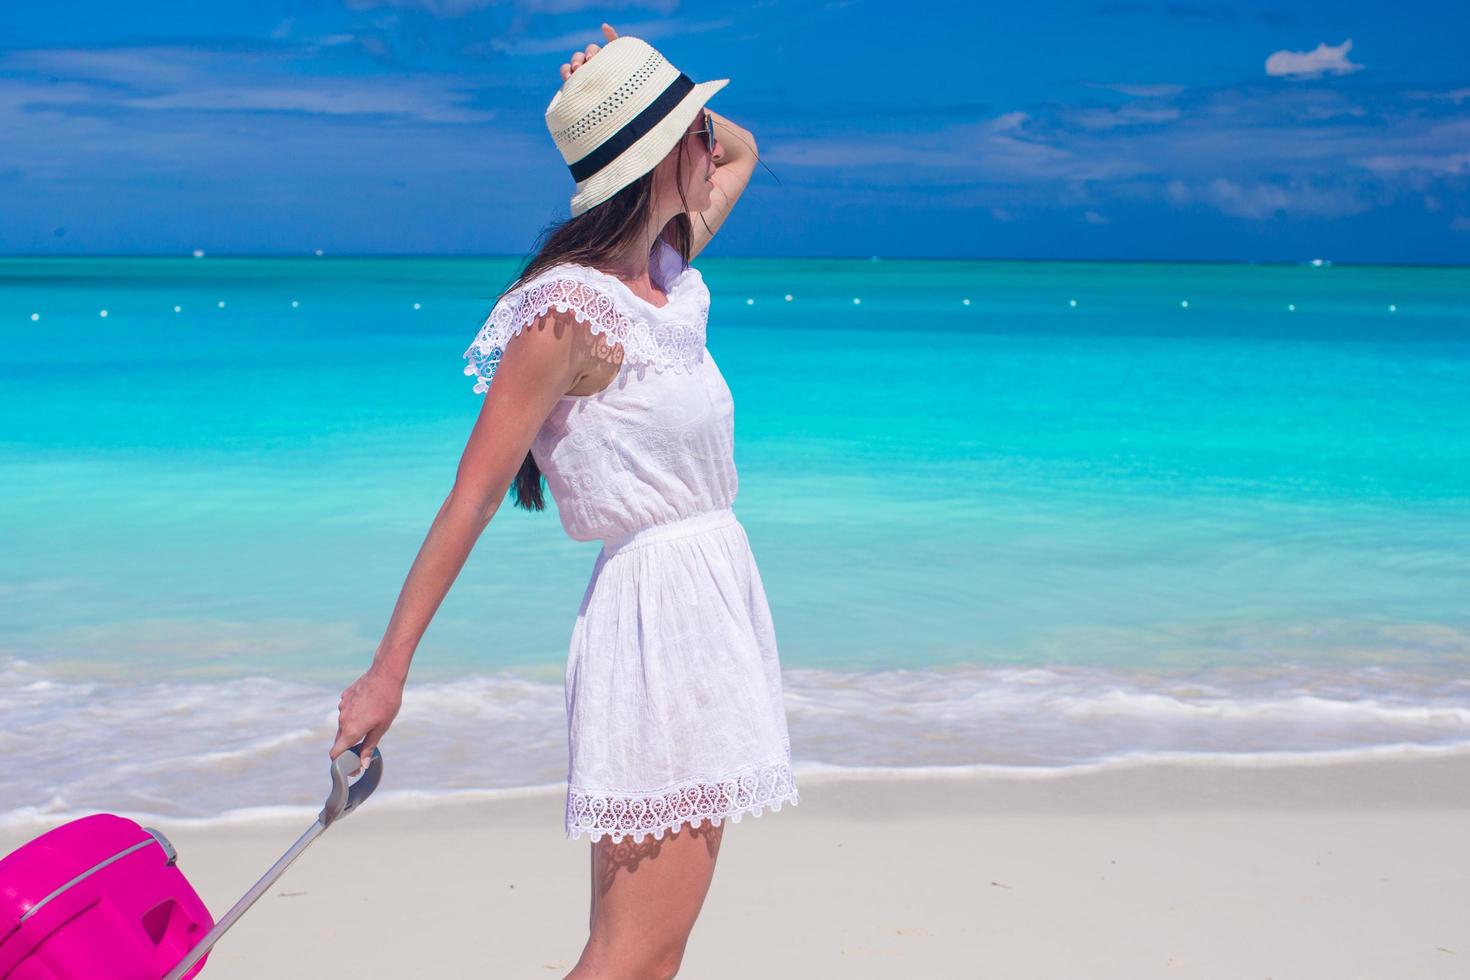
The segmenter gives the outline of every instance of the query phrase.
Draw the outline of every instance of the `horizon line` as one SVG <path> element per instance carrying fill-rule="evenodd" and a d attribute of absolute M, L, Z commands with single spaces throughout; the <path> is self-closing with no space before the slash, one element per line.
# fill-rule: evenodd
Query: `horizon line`
<path fill-rule="evenodd" d="M 1340 266 L 1406 268 L 1470 268 L 1470 263 L 1451 260 L 1406 262 L 1321 259 L 1146 258 L 995 256 L 959 256 L 949 255 L 915 256 L 796 255 L 790 256 L 734 255 L 730 256 L 707 256 L 703 258 L 742 260 L 775 260 L 929 262 L 962 262 L 1077 263 L 1190 265 L 1262 265 L 1332 267 Z M 438 260 L 529 259 L 533 253 L 518 255 L 506 253 L 415 253 L 359 252 L 323 253 L 242 252 L 194 254 L 167 252 L 32 253 L 0 253 L 0 260 L 21 259 L 166 259 L 200 261 L 211 259 L 289 259 L 312 260 L 345 259 L 433 259 Z"/>

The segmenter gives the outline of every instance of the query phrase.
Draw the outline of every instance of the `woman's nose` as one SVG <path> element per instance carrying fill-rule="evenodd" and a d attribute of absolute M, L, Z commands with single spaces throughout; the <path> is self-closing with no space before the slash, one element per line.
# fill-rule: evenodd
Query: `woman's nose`
<path fill-rule="evenodd" d="M 715 143 L 715 147 L 712 153 L 712 159 L 718 164 L 724 156 L 724 143 L 717 138 Z"/>

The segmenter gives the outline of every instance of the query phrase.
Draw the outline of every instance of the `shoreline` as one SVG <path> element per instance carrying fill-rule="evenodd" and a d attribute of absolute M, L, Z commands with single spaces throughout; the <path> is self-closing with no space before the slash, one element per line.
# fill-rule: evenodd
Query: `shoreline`
<path fill-rule="evenodd" d="M 1263 771 L 1363 765 L 1396 765 L 1421 761 L 1464 759 L 1470 765 L 1470 742 L 1441 745 L 1400 744 L 1338 750 L 1237 753 L 1139 753 L 1132 756 L 1052 767 L 981 764 L 909 766 L 844 766 L 807 762 L 792 765 L 799 791 L 810 785 L 851 782 L 970 781 L 1004 783 L 1031 783 L 1098 778 L 1163 767 L 1196 772 L 1201 783 L 1207 773 L 1226 770 Z M 477 789 L 430 790 L 386 788 L 375 793 L 371 805 L 374 810 L 415 811 L 443 806 L 493 806 L 502 801 L 565 797 L 565 780 L 550 783 Z M 146 825 L 194 830 L 312 822 L 320 809 L 320 803 L 305 804 L 271 804 L 239 808 L 208 816 L 184 816 L 127 810 L 110 810 Z M 38 835 L 47 829 L 103 809 L 37 815 L 25 806 L 9 813 L 0 813 L 0 841 Z M 1020 790 L 1011 800 L 1024 797 Z"/>
<path fill-rule="evenodd" d="M 681 976 L 721 980 L 754 975 L 886 978 L 913 972 L 928 977 L 1109 978 L 1186 977 L 1463 977 L 1470 968 L 1470 927 L 1463 915 L 1470 863 L 1462 838 L 1470 819 L 1470 755 L 1243 766 L 1164 762 L 1046 777 L 798 775 L 801 803 L 729 824 L 711 891 L 691 937 Z M 209 960 L 212 979 L 308 975 L 349 968 L 362 977 L 399 977 L 429 969 L 453 976 L 564 976 L 579 956 L 587 928 L 588 841 L 564 838 L 560 787 L 488 800 L 435 799 L 416 805 L 367 803 L 312 847 L 221 943 Z M 220 915 L 280 856 L 311 819 L 273 820 L 204 827 L 158 821 L 179 851 L 179 863 L 215 915 Z M 0 849 L 7 853 L 32 835 L 3 828 Z"/>

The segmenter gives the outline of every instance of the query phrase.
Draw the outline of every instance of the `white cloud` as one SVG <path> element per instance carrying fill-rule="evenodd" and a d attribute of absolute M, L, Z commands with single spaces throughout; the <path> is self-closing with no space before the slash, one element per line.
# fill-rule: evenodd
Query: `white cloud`
<path fill-rule="evenodd" d="M 1032 117 L 1024 111 L 1013 111 L 976 123 L 957 124 L 930 132 L 874 133 L 856 137 L 795 137 L 774 142 L 765 155 L 768 160 L 798 166 L 845 168 L 909 166 L 937 170 L 953 170 L 959 179 L 1020 183 L 1106 179 L 1148 172 L 1153 168 L 1117 154 L 1080 154 L 1055 144 L 1046 134 L 1029 132 Z"/>
<path fill-rule="evenodd" d="M 106 90 L 96 85 L 79 82 L 40 82 L 21 80 L 11 80 L 0 77 L 0 113 L 11 113 L 18 114 L 43 108 L 53 108 L 70 105 L 91 103 L 107 97 Z"/>
<path fill-rule="evenodd" d="M 1105 225 L 1110 223 L 1108 219 L 1094 210 L 1088 210 L 1084 212 L 1083 218 L 1087 223 L 1097 225 Z"/>
<path fill-rule="evenodd" d="M 1366 157 L 1352 162 L 1371 170 L 1383 173 L 1398 173 L 1418 171 L 1442 175 L 1470 175 L 1470 151 L 1457 153 L 1435 154 L 1385 154 Z"/>
<path fill-rule="evenodd" d="M 524 9 L 530 9 L 539 14 L 566 13 L 589 9 L 626 8 L 633 7 L 647 9 L 664 14 L 672 14 L 679 10 L 680 0 L 520 0 L 520 6 Z"/>
<path fill-rule="evenodd" d="M 1450 102 L 1458 105 L 1463 102 L 1470 99 L 1470 87 L 1461 87 L 1454 89 L 1443 91 L 1409 90 L 1402 93 L 1403 98 L 1415 101 Z"/>
<path fill-rule="evenodd" d="M 1347 55 L 1353 44 L 1350 38 L 1339 45 L 1331 46 L 1321 43 L 1310 52 L 1300 52 L 1280 50 L 1269 55 L 1265 62 L 1265 71 L 1271 76 L 1310 78 L 1320 77 L 1323 73 L 1346 74 L 1363 69 L 1365 65 L 1349 62 Z"/>
<path fill-rule="evenodd" d="M 1180 94 L 1186 87 L 1180 84 L 1166 83 L 1142 84 L 1116 83 L 1086 83 L 1092 87 L 1107 89 L 1136 97 L 1153 98 L 1166 98 Z"/>
<path fill-rule="evenodd" d="M 606 44 L 599 28 L 581 30 L 550 37 L 529 37 L 520 32 L 515 32 L 484 42 L 490 48 L 507 54 L 522 55 L 557 53 L 568 56 L 592 43 Z M 692 21 L 685 19 L 672 18 L 614 25 L 620 36 L 633 36 L 650 42 L 666 37 L 680 37 L 729 28 L 733 23 L 733 18 L 726 17 L 704 21 Z"/>
<path fill-rule="evenodd" d="M 1028 113 L 1021 111 L 1004 113 L 996 117 L 988 127 L 995 132 L 1002 132 L 1020 129 L 1030 117 Z"/>
<path fill-rule="evenodd" d="M 1098 109 L 1044 104 L 933 130 L 874 131 L 864 135 L 808 133 L 796 124 L 764 141 L 769 161 L 823 169 L 824 177 L 852 187 L 929 187 L 929 200 L 974 207 L 995 220 L 1004 220 L 990 209 L 1065 212 L 1080 218 L 1086 208 L 1116 220 L 1112 205 L 1190 205 L 1253 220 L 1286 216 L 1348 216 L 1393 203 L 1401 195 L 1444 194 L 1448 213 L 1463 213 L 1470 121 L 1442 102 L 1440 111 L 1406 102 L 1404 93 L 1363 91 L 1350 98 L 1325 86 L 1255 85 L 1196 90 L 1177 119 L 1163 125 L 1107 126 L 1085 115 Z M 1158 104 L 1143 99 L 1138 105 L 1151 110 Z"/>
<path fill-rule="evenodd" d="M 1165 197 L 1176 205 L 1200 203 L 1233 216 L 1256 220 L 1273 217 L 1278 213 L 1327 217 L 1337 217 L 1360 213 L 1370 209 L 1371 204 L 1362 200 L 1352 188 L 1319 188 L 1294 182 L 1287 186 L 1269 183 L 1242 183 L 1223 178 L 1217 178 L 1197 185 L 1190 185 L 1178 180 L 1170 181 L 1165 190 Z"/>
<path fill-rule="evenodd" d="M 384 7 L 419 10 L 436 17 L 445 18 L 456 18 L 493 5 L 497 0 L 346 0 L 346 8 L 354 10 L 370 10 Z"/>
<path fill-rule="evenodd" d="M 1450 226 L 1452 230 L 1459 231 L 1470 231 L 1470 216 L 1464 215 L 1458 215 L 1451 221 Z"/>
<path fill-rule="evenodd" d="M 1349 104 L 1341 105 L 1308 105 L 1301 108 L 1297 114 L 1297 118 L 1304 121 L 1320 121 L 1339 118 L 1343 116 L 1361 118 L 1367 115 L 1367 110 L 1360 106 Z"/>
<path fill-rule="evenodd" d="M 167 86 L 188 84 L 199 76 L 198 62 L 205 56 L 195 50 L 183 47 L 140 46 L 93 49 L 73 48 L 21 49 L 0 53 L 0 68 L 96 81 L 145 86 Z"/>
<path fill-rule="evenodd" d="M 502 5 L 503 0 L 347 0 L 346 5 L 349 9 L 368 10 L 386 7 L 421 11 L 438 18 L 458 18 L 489 7 Z M 666 14 L 673 14 L 678 9 L 678 0 L 554 0 L 522 0 L 517 5 L 522 11 L 539 15 L 575 12 L 592 8 L 603 9 L 625 7 L 638 7 Z M 625 33 L 619 25 L 615 24 L 620 34 Z"/>
<path fill-rule="evenodd" d="M 1134 102 L 1115 108 L 1104 107 L 1081 109 L 1071 113 L 1068 118 L 1084 128 L 1091 130 L 1105 130 L 1124 126 L 1168 122 L 1179 118 L 1181 114 L 1179 109 L 1173 106 Z"/>
<path fill-rule="evenodd" d="M 437 82 L 358 79 L 311 79 L 292 85 L 241 85 L 212 87 L 121 100 L 116 104 L 123 107 L 152 110 L 251 111 L 288 111 L 332 115 L 389 114 L 435 123 L 459 123 L 482 122 L 494 118 L 495 113 L 461 105 L 468 95 L 445 90 Z"/>
<path fill-rule="evenodd" d="M 474 85 L 470 80 L 424 73 L 385 75 L 305 75 L 293 70 L 296 54 L 288 50 L 270 53 L 199 50 L 180 46 L 151 46 L 91 49 L 28 49 L 0 53 L 0 103 L 33 110 L 83 104 L 100 109 L 231 111 L 286 111 L 338 116 L 384 114 L 431 123 L 475 123 L 495 118 L 495 111 L 474 107 Z M 333 47 L 348 42 L 353 35 L 334 35 L 319 42 Z M 26 75 L 58 76 L 65 80 L 49 83 L 23 80 Z M 19 70 L 23 79 L 11 81 L 2 76 L 8 70 Z"/>

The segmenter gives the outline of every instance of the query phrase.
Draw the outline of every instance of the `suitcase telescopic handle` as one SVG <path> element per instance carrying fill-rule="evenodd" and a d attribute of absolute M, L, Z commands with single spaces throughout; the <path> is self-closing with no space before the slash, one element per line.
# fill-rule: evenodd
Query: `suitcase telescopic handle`
<path fill-rule="evenodd" d="M 331 770 L 332 786 L 323 809 L 315 822 L 257 883 L 218 921 L 207 935 L 165 976 L 164 980 L 180 980 L 275 882 L 312 842 L 334 822 L 352 811 L 372 794 L 381 780 L 383 765 L 381 753 L 375 746 L 366 770 L 355 783 L 349 783 L 349 774 L 362 767 L 361 750 L 362 742 L 333 759 Z"/>

